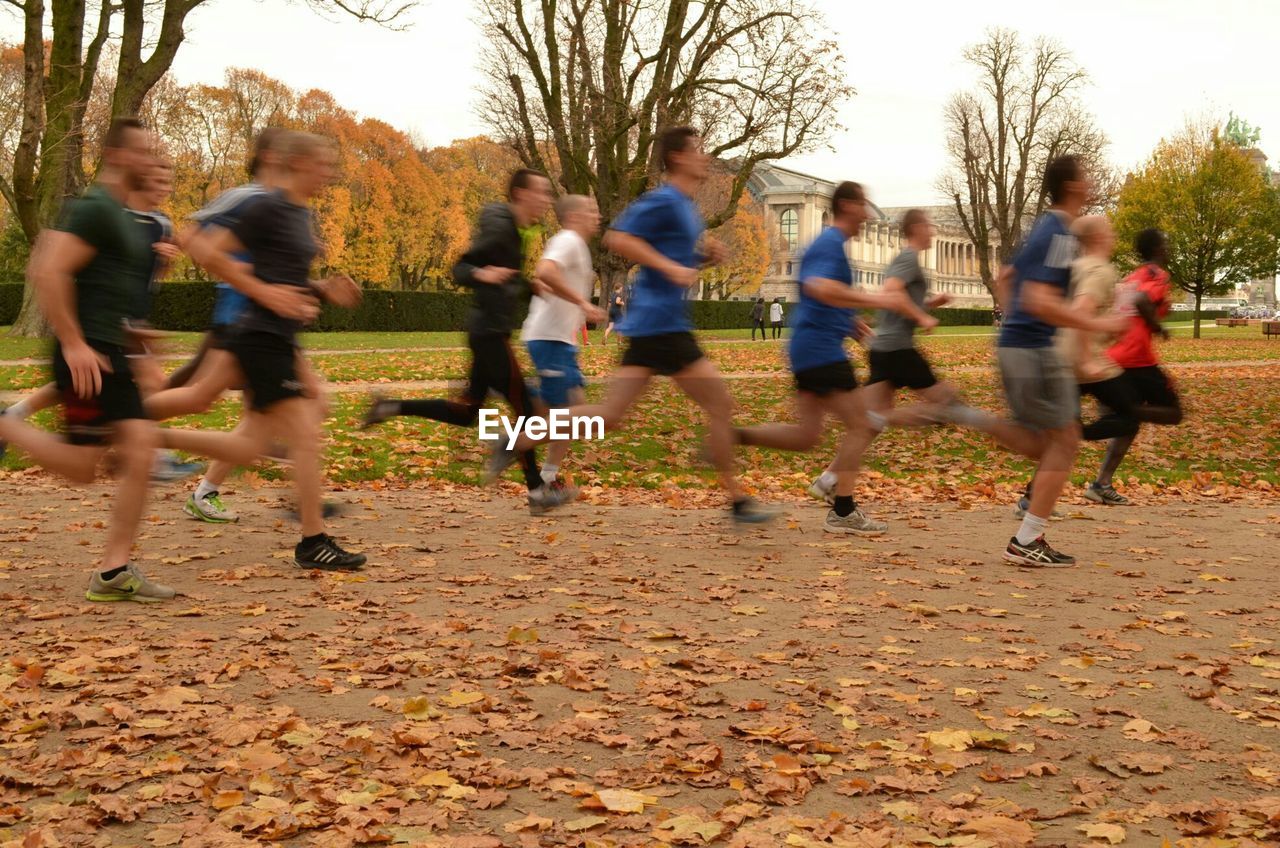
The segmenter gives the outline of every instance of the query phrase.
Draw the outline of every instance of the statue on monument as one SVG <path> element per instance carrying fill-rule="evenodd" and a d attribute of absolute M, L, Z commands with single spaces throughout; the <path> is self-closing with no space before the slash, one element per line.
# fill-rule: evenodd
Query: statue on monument
<path fill-rule="evenodd" d="M 1227 139 L 1237 146 L 1246 149 L 1254 148 L 1258 143 L 1261 135 L 1260 128 L 1254 127 L 1232 112 L 1226 125 L 1224 133 Z"/>

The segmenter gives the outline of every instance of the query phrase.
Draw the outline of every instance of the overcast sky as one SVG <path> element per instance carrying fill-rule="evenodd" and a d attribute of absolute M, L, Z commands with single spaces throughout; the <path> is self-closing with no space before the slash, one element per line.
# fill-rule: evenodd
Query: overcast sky
<path fill-rule="evenodd" d="M 1111 160 L 1126 168 L 1143 160 L 1160 136 L 1177 130 L 1188 117 L 1236 112 L 1263 130 L 1262 147 L 1280 168 L 1280 2 L 1273 0 L 1083 0 L 1047 4 L 1030 0 L 918 0 L 906 3 L 856 3 L 849 0 L 811 0 L 826 15 L 832 36 L 845 49 L 848 79 L 858 92 L 839 115 L 846 129 L 831 139 L 832 149 L 795 158 L 786 164 L 830 179 L 854 179 L 866 183 L 881 206 L 937 203 L 934 183 L 943 166 L 941 110 L 949 95 L 973 80 L 960 52 L 992 25 L 1013 27 L 1029 37 L 1046 33 L 1062 40 L 1092 77 L 1082 97 L 1112 141 Z M 188 35 L 172 70 L 180 82 L 219 82 L 227 66 L 256 67 L 296 88 L 320 88 L 331 92 L 342 105 L 412 132 L 426 143 L 437 144 L 486 131 L 473 103 L 480 40 L 470 0 L 423 0 L 407 31 L 393 32 L 335 17 L 326 20 L 300 0 L 211 0 L 188 19 Z M 0 38 L 20 41 L 20 20 L 11 12 L 0 16 Z"/>

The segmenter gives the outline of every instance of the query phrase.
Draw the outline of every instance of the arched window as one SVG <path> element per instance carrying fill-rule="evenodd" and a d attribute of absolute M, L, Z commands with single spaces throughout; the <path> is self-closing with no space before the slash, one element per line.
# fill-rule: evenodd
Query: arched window
<path fill-rule="evenodd" d="M 793 267 L 791 262 L 786 262 L 785 267 L 785 274 L 789 277 L 791 276 L 793 271 Z"/>
<path fill-rule="evenodd" d="M 794 209 L 787 209 L 781 214 L 779 227 L 780 231 L 780 236 L 784 245 L 789 249 L 793 250 L 797 247 L 798 239 L 798 216 Z"/>
<path fill-rule="evenodd" d="M 822 226 L 825 227 L 829 225 L 830 219 L 830 214 L 827 210 L 822 213 Z"/>

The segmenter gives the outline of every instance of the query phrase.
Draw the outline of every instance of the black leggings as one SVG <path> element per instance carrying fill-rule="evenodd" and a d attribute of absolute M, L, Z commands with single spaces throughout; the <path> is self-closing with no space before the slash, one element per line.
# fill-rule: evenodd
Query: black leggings
<path fill-rule="evenodd" d="M 758 328 L 762 340 L 767 340 L 768 337 L 764 320 L 762 318 L 753 322 L 752 329 L 752 340 L 755 340 L 755 333 Z"/>
<path fill-rule="evenodd" d="M 1141 424 L 1136 414 L 1137 397 L 1124 374 L 1110 379 L 1080 385 L 1081 394 L 1094 396 L 1103 408 L 1099 418 L 1083 426 L 1083 439 L 1090 441 L 1099 441 L 1136 434 Z"/>
<path fill-rule="evenodd" d="M 487 395 L 491 391 L 505 398 L 517 416 L 525 416 L 536 412 L 531 393 L 524 381 L 507 336 L 491 335 L 469 335 L 468 342 L 473 357 L 469 377 L 469 382 L 464 394 L 457 400 L 432 399 L 399 401 L 400 414 L 431 419 L 458 426 L 475 426 Z M 528 450 L 521 455 L 521 465 L 528 488 L 532 490 L 544 485 L 534 450 Z"/>

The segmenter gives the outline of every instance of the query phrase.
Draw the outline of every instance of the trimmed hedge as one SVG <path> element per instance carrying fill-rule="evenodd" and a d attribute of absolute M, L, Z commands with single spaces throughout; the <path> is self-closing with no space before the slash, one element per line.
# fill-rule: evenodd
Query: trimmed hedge
<path fill-rule="evenodd" d="M 326 305 L 313 330 L 320 331 L 458 331 L 463 329 L 471 298 L 468 292 L 414 292 L 367 289 L 361 306 L 354 310 L 344 310 Z M 201 331 L 207 328 L 214 301 L 214 285 L 207 282 L 169 282 L 161 285 L 153 304 L 152 322 L 157 328 L 175 331 Z M 691 301 L 690 306 L 695 325 L 700 329 L 744 329 L 750 327 L 751 301 Z M 945 308 L 933 312 L 943 326 L 991 326 L 993 318 L 991 309 Z M 0 283 L 0 325 L 11 324 L 21 309 L 22 283 Z M 1202 319 L 1228 317 L 1229 311 L 1206 311 L 1199 314 Z M 1191 320 L 1192 312 L 1176 312 L 1170 318 Z M 797 305 L 790 302 L 785 308 L 789 319 Z M 521 306 L 516 323 L 522 322 L 527 306 Z"/>

